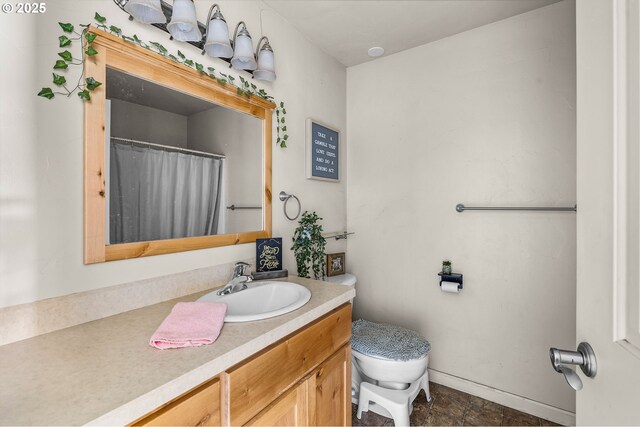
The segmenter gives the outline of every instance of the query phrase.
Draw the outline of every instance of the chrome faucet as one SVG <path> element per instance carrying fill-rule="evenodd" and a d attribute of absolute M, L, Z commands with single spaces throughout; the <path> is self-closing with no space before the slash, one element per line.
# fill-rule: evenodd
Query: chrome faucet
<path fill-rule="evenodd" d="M 234 269 L 230 280 L 226 286 L 222 289 L 217 292 L 217 295 L 225 295 L 237 292 L 243 290 L 247 288 L 247 283 L 249 283 L 253 280 L 253 276 L 245 272 L 245 269 L 251 265 L 244 262 L 238 262 L 234 265 Z"/>

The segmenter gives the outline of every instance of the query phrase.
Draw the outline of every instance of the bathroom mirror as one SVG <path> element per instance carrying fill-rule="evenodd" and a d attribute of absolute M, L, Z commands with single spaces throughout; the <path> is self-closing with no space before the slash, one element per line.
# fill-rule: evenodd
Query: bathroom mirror
<path fill-rule="evenodd" d="M 251 242 L 258 238 L 271 236 L 271 116 L 274 105 L 260 98 L 237 95 L 234 86 L 220 84 L 190 68 L 95 29 L 99 35 L 94 44 L 99 53 L 87 59 L 87 74 L 104 83 L 92 93 L 92 99 L 85 106 L 85 264 Z"/>

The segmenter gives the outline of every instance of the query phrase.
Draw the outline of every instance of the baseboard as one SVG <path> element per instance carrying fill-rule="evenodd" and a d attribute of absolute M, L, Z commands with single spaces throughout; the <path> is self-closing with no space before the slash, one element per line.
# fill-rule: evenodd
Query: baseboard
<path fill-rule="evenodd" d="M 429 369 L 429 373 L 430 381 L 468 393 L 479 397 L 520 411 L 525 412 L 550 421 L 564 425 L 575 425 L 575 413 L 542 403 L 471 381 L 445 373 L 431 369 Z"/>

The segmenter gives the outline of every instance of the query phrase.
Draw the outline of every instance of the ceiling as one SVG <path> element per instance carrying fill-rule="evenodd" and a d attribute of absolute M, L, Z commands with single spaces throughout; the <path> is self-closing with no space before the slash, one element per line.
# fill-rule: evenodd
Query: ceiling
<path fill-rule="evenodd" d="M 217 107 L 217 105 L 197 97 L 175 90 L 163 86 L 123 72 L 108 67 L 106 74 L 106 96 L 110 99 L 116 99 L 181 115 L 188 116 Z"/>
<path fill-rule="evenodd" d="M 380 1 L 358 0 L 345 1 L 313 0 L 264 0 L 267 4 L 287 20 L 308 38 L 311 42 L 336 59 L 347 67 L 373 60 L 367 53 L 369 47 L 380 46 L 385 49 L 385 56 L 418 46 L 462 32 L 558 2 L 560 0 L 446 0 Z"/>

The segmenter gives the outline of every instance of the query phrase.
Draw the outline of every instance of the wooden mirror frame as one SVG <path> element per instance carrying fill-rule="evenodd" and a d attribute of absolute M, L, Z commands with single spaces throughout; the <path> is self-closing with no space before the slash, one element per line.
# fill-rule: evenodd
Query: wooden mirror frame
<path fill-rule="evenodd" d="M 85 102 L 84 146 L 84 263 L 88 264 L 207 248 L 254 242 L 258 238 L 271 237 L 272 225 L 272 115 L 275 105 L 257 96 L 238 95 L 235 86 L 221 84 L 191 68 L 175 62 L 158 54 L 97 29 L 89 30 L 97 35 L 93 45 L 98 54 L 85 57 L 86 75 L 104 83 L 91 93 L 91 101 Z M 105 153 L 106 145 L 106 72 L 107 66 L 240 112 L 248 114 L 263 121 L 263 230 L 238 233 L 107 245 L 105 241 L 107 224 L 106 219 Z"/>

